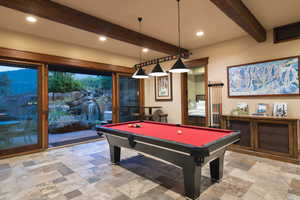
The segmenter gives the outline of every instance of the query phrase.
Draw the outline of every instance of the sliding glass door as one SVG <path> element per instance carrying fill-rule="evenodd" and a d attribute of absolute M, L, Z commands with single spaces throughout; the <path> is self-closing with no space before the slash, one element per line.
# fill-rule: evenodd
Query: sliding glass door
<path fill-rule="evenodd" d="M 139 108 L 140 103 L 139 96 L 139 80 L 131 78 L 131 76 L 127 75 L 119 75 L 119 122 L 122 122 L 131 121 L 139 119 L 140 111 L 140 106 Z"/>
<path fill-rule="evenodd" d="M 40 118 L 40 89 L 39 74 L 40 70 L 38 66 L 24 64 L 4 63 L 0 63 L 0 156 L 8 154 L 22 152 L 27 150 L 41 148 Z"/>
<path fill-rule="evenodd" d="M 112 76 L 110 72 L 92 71 L 58 66 L 49 66 L 48 80 L 49 112 L 48 122 L 49 142 L 49 147 L 61 146 L 64 145 L 99 138 L 96 131 L 98 126 L 106 124 L 112 123 Z"/>
<path fill-rule="evenodd" d="M 0 60 L 0 158 L 9 155 L 56 146 L 57 139 L 63 139 L 62 141 L 58 141 L 57 145 L 64 145 L 67 140 L 77 142 L 87 138 L 98 138 L 96 131 L 99 125 L 115 122 L 122 122 L 135 120 L 140 118 L 141 105 L 143 105 L 143 100 L 141 95 L 143 95 L 142 86 L 143 81 L 132 79 L 130 74 L 122 74 L 92 70 L 66 66 L 47 66 L 40 64 L 12 61 Z"/>

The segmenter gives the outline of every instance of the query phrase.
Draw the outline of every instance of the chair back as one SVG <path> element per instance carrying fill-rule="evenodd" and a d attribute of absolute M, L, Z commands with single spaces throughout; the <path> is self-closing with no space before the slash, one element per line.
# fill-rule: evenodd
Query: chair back
<path fill-rule="evenodd" d="M 152 120 L 155 121 L 159 122 L 160 120 L 160 115 L 164 114 L 163 113 L 163 111 L 159 109 L 157 110 L 153 113 Z"/>

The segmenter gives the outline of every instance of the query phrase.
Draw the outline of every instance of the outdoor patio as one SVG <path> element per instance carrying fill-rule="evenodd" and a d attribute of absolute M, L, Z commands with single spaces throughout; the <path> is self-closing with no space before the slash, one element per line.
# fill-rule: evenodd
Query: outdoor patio
<path fill-rule="evenodd" d="M 99 139 L 104 138 L 97 135 L 97 131 L 93 130 L 85 130 L 81 131 L 77 131 L 59 134 L 53 134 L 49 133 L 49 147 L 53 147 L 65 145 L 73 143 L 76 143 L 88 140 L 90 140 Z"/>

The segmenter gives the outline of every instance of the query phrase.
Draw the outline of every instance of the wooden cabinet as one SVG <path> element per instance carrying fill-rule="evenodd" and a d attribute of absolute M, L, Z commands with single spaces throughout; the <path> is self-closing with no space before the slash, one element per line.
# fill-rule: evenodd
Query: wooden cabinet
<path fill-rule="evenodd" d="M 246 153 L 278 160 L 300 164 L 300 160 L 299 157 L 300 153 L 300 149 L 299 124 L 299 120 L 296 118 L 266 117 L 254 116 L 245 116 L 223 115 L 222 118 L 222 128 L 235 130 L 239 130 L 241 133 L 241 140 L 237 143 L 231 146 L 231 150 L 237 151 L 242 153 Z"/>

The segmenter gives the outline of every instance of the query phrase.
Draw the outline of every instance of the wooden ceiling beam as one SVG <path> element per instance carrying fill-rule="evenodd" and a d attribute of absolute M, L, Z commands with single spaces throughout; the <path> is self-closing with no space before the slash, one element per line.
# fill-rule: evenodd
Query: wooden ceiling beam
<path fill-rule="evenodd" d="M 178 47 L 176 46 L 137 32 L 99 18 L 92 16 L 71 8 L 54 2 L 49 0 L 0 0 L 0 6 L 2 6 L 13 9 L 47 19 L 56 22 L 73 27 L 90 32 L 100 35 L 104 35 L 108 37 L 135 45 L 139 46 L 143 46 L 153 50 L 171 55 L 178 55 Z M 186 49 L 181 49 L 181 51 L 185 58 L 189 56 L 189 51 Z"/>
<path fill-rule="evenodd" d="M 300 39 L 300 21 L 295 23 L 285 25 L 278 27 L 274 28 L 274 32 L 273 30 L 274 36 L 274 43 L 276 43 L 288 41 L 299 39 Z"/>
<path fill-rule="evenodd" d="M 76 67 L 88 70 L 102 71 L 109 72 L 129 73 L 131 74 L 135 72 L 135 68 L 109 64 L 83 60 L 64 57 L 58 56 L 39 53 L 31 52 L 27 51 L 23 51 L 12 49 L 0 47 L 0 58 L 24 61 L 35 62 L 46 64 L 59 65 L 63 68 L 64 68 L 64 66 Z"/>
<path fill-rule="evenodd" d="M 209 0 L 213 3 L 226 15 L 230 18 L 236 23 L 245 31 L 250 35 L 258 42 L 262 42 L 266 41 L 267 37 L 266 30 L 241 0 Z"/>

